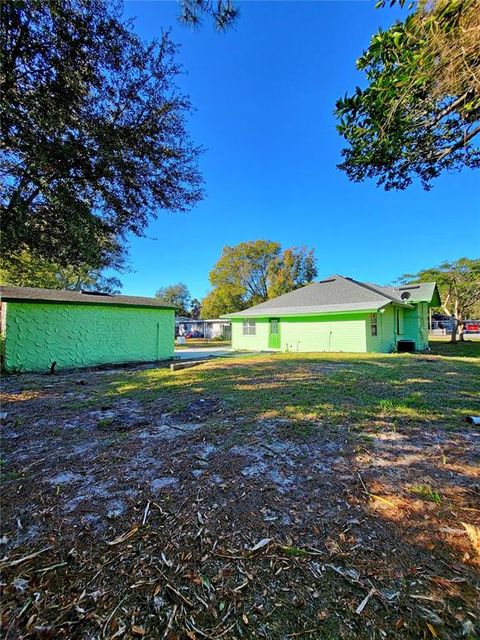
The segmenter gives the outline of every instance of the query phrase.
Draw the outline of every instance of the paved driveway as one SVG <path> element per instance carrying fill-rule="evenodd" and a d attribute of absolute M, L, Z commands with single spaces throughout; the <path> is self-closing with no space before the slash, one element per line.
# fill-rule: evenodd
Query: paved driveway
<path fill-rule="evenodd" d="M 233 355 L 235 352 L 231 348 L 221 347 L 213 347 L 211 348 L 189 348 L 175 349 L 175 358 L 185 359 L 189 360 L 204 359 L 215 357 L 227 357 Z"/>

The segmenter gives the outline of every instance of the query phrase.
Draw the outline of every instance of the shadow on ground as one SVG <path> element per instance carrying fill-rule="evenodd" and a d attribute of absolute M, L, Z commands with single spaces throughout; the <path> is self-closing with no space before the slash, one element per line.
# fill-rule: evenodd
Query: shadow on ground
<path fill-rule="evenodd" d="M 2 511 L 4 638 L 42 637 L 256 638 L 473 638 L 478 618 L 479 432 L 464 422 L 465 415 L 478 409 L 478 363 L 468 358 L 333 355 L 262 357 L 249 360 L 210 363 L 200 368 L 176 372 L 152 369 L 71 373 L 60 376 L 11 376 L 4 384 L 6 416 L 2 458 L 3 482 Z"/>

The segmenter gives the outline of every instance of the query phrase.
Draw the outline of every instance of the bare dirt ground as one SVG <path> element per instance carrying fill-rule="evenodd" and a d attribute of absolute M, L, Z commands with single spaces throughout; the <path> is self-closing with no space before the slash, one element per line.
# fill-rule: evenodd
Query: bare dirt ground
<path fill-rule="evenodd" d="M 480 498 L 480 432 L 465 424 L 451 430 L 435 423 L 421 429 L 412 418 L 394 420 L 380 413 L 360 432 L 350 420 L 296 419 L 289 417 L 256 417 L 231 406 L 229 393 L 192 391 L 181 408 L 164 396 L 160 385 L 146 403 L 134 395 L 106 394 L 102 390 L 122 373 L 107 370 L 81 373 L 11 376 L 3 381 L 2 496 L 2 538 L 3 638 L 159 638 L 174 639 L 295 638 L 475 638 L 480 619 L 478 569 Z M 310 362 L 310 374 L 327 379 L 349 364 Z M 205 364 L 205 368 L 234 367 L 234 362 Z M 146 372 L 141 368 L 128 372 L 128 381 Z M 294 380 L 299 370 L 292 367 L 287 373 Z"/>

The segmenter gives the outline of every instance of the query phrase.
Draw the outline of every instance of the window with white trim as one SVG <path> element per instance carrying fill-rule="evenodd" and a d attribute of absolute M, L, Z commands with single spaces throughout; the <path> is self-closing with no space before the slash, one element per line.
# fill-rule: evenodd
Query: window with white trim
<path fill-rule="evenodd" d="M 378 334 L 378 316 L 375 312 L 374 314 L 370 314 L 370 319 L 371 335 L 373 336 L 377 336 Z"/>
<path fill-rule="evenodd" d="M 256 335 L 256 321 L 254 320 L 247 320 L 243 321 L 243 335 Z"/>

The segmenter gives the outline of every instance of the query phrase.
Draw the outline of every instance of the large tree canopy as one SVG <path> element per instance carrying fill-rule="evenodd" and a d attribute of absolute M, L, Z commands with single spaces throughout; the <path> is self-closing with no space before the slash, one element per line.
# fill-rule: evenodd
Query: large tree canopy
<path fill-rule="evenodd" d="M 367 85 L 364 89 L 357 87 L 353 94 L 337 101 L 336 110 L 339 121 L 338 129 L 349 145 L 343 152 L 344 161 L 339 165 L 354 182 L 373 177 L 387 189 L 404 189 L 418 176 L 423 186 L 428 189 L 432 180 L 445 170 L 460 169 L 465 166 L 476 169 L 480 164 L 480 150 L 477 143 L 480 132 L 480 4 L 478 0 L 433 0 L 418 3 L 415 11 L 403 22 L 397 22 L 389 29 L 375 34 L 368 49 L 357 61 L 357 68 L 366 73 Z"/>
<path fill-rule="evenodd" d="M 209 276 L 213 289 L 202 302 L 202 317 L 217 317 L 221 314 L 240 310 L 300 287 L 312 281 L 317 275 L 314 252 L 304 247 L 293 247 L 282 252 L 280 243 L 258 239 L 257 241 L 244 242 L 232 247 L 226 246 Z"/>
<path fill-rule="evenodd" d="M 435 281 L 439 287 L 442 303 L 442 310 L 453 319 L 454 325 L 451 338 L 452 342 L 456 342 L 459 330 L 463 327 L 464 321 L 468 319 L 470 315 L 480 302 L 480 259 L 461 258 L 452 262 L 445 262 L 436 267 L 422 270 L 416 274 L 406 274 L 401 277 L 401 282 L 406 283 L 429 282 Z M 460 339 L 463 339 L 463 332 L 460 332 Z"/>
<path fill-rule="evenodd" d="M 2 139 L 1 159 L 3 231 L 3 250 L 10 254 L 22 248 L 41 258 L 63 265 L 87 264 L 100 267 L 121 257 L 121 242 L 128 233 L 141 235 L 149 219 L 161 210 L 186 211 L 201 198 L 201 181 L 196 164 L 198 149 L 192 145 L 185 128 L 185 119 L 190 109 L 189 101 L 176 90 L 175 82 L 180 70 L 175 60 L 176 48 L 166 33 L 156 42 L 145 44 L 134 34 L 131 24 L 120 19 L 118 7 L 106 0 L 7 0 L 1 3 L 1 79 L 0 127 Z"/>
<path fill-rule="evenodd" d="M 190 292 L 186 284 L 180 282 L 175 284 L 160 288 L 154 296 L 166 304 L 176 307 L 178 316 L 188 316 L 190 312 L 191 297 Z"/>
<path fill-rule="evenodd" d="M 217 286 L 208 293 L 202 301 L 201 305 L 200 318 L 209 319 L 217 318 L 225 313 L 235 312 L 244 309 L 246 306 L 239 289 L 229 286 Z"/>
<path fill-rule="evenodd" d="M 112 276 L 106 276 L 102 271 L 93 269 L 85 265 L 67 266 L 62 266 L 34 256 L 24 249 L 15 253 L 14 255 L 3 258 L 0 268 L 0 284 L 14 286 L 49 288 L 47 289 L 93 290 L 111 293 L 119 293 L 121 286 L 120 280 Z"/>

